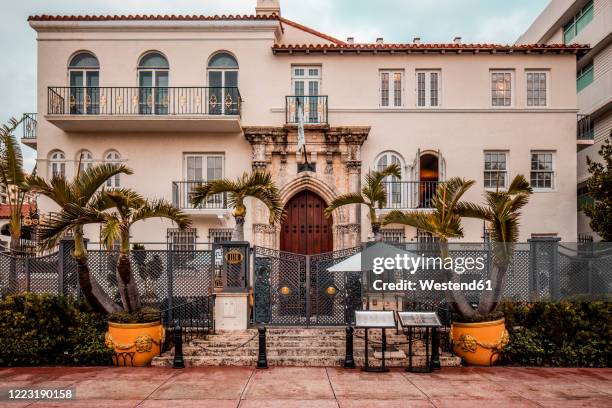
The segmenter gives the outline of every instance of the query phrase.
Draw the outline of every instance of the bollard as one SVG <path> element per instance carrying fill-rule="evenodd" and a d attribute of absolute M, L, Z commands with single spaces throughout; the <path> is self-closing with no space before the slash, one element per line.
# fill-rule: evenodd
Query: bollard
<path fill-rule="evenodd" d="M 259 349 L 257 365 L 257 369 L 267 369 L 268 367 L 266 349 L 266 327 L 262 326 L 258 328 L 259 338 Z"/>
<path fill-rule="evenodd" d="M 430 371 L 437 370 L 441 369 L 440 357 L 439 353 L 440 341 L 438 329 L 437 327 L 432 327 L 432 336 L 431 343 L 432 351 L 430 363 Z"/>
<path fill-rule="evenodd" d="M 173 368 L 177 369 L 180 368 L 185 368 L 183 353 L 182 346 L 182 330 L 180 325 L 177 320 L 175 322 L 174 335 L 175 351 L 174 355 Z"/>
<path fill-rule="evenodd" d="M 353 341 L 353 335 L 354 329 L 350 326 L 346 326 L 346 351 L 345 355 L 344 368 L 355 368 L 354 354 Z"/>

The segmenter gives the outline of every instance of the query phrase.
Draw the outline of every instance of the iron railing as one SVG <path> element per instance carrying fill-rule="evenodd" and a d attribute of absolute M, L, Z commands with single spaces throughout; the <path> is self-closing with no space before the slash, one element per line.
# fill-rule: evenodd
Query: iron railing
<path fill-rule="evenodd" d="M 172 193 L 174 206 L 181 209 L 227 209 L 227 196 L 225 193 L 217 194 L 208 198 L 205 202 L 197 206 L 193 205 L 191 201 L 193 194 L 195 188 L 204 184 L 206 181 L 174 181 L 172 184 Z"/>
<path fill-rule="evenodd" d="M 37 113 L 23 113 L 23 139 L 37 139 Z"/>
<path fill-rule="evenodd" d="M 53 115 L 203 115 L 240 115 L 242 99 L 237 87 L 49 87 L 47 113 Z"/>
<path fill-rule="evenodd" d="M 432 199 L 435 195 L 437 187 L 440 182 L 436 181 L 389 181 L 383 183 L 387 194 L 387 200 L 384 209 L 423 209 L 432 208 Z"/>
<path fill-rule="evenodd" d="M 594 140 L 594 131 L 591 120 L 590 115 L 577 115 L 577 139 L 583 141 L 590 141 Z"/>
<path fill-rule="evenodd" d="M 199 297 L 184 299 L 182 303 L 165 309 L 160 312 L 160 319 L 166 331 L 165 341 L 160 350 L 160 355 L 164 352 L 170 350 L 174 345 L 174 331 L 178 327 L 181 331 L 181 335 L 183 343 L 191 342 L 194 338 L 199 338 L 205 335 L 214 333 L 214 295 L 208 295 Z"/>
<path fill-rule="evenodd" d="M 328 124 L 328 96 L 324 95 L 318 95 L 316 96 L 286 96 L 286 104 L 285 108 L 286 112 L 286 123 L 290 124 L 294 124 L 298 123 L 298 107 L 301 106 L 303 113 L 303 120 L 305 124 Z"/>

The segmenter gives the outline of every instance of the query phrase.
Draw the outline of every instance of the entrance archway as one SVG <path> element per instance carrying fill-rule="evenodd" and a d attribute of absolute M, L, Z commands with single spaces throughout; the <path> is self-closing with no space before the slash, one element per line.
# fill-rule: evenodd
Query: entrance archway
<path fill-rule="evenodd" d="M 285 207 L 286 214 L 283 222 L 281 226 L 280 239 L 280 250 L 290 252 L 309 255 L 333 251 L 333 242 L 332 219 L 324 217 L 324 211 L 327 205 L 323 199 L 317 194 L 310 190 L 302 190 L 293 196 L 287 203 Z"/>
<path fill-rule="evenodd" d="M 437 155 L 430 153 L 425 153 L 421 155 L 419 162 L 419 206 L 425 208 L 429 208 L 431 200 L 435 193 L 439 179 L 439 158 Z"/>

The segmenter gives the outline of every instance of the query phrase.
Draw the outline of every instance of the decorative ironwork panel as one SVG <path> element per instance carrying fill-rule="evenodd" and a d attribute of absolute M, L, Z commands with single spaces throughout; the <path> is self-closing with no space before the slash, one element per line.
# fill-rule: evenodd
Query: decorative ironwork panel
<path fill-rule="evenodd" d="M 59 264 L 59 258 L 58 253 L 51 254 L 41 257 L 33 257 L 25 259 L 29 276 L 29 291 L 37 293 L 60 293 Z"/>

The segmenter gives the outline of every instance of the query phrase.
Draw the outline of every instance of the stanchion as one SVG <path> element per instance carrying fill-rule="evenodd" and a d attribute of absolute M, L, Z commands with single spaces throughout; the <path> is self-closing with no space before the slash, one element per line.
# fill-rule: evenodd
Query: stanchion
<path fill-rule="evenodd" d="M 175 321 L 174 334 L 175 351 L 174 353 L 173 368 L 177 369 L 181 368 L 185 368 L 183 352 L 182 347 L 182 330 L 178 321 L 179 320 Z"/>
<path fill-rule="evenodd" d="M 263 325 L 258 328 L 259 337 L 258 338 L 259 342 L 258 359 L 256 369 L 267 369 L 268 367 L 267 359 L 266 336 L 266 329 Z"/>
<path fill-rule="evenodd" d="M 355 368 L 354 354 L 353 343 L 353 335 L 354 329 L 350 326 L 346 326 L 346 350 L 345 355 L 344 368 L 351 368 L 351 369 Z"/>

